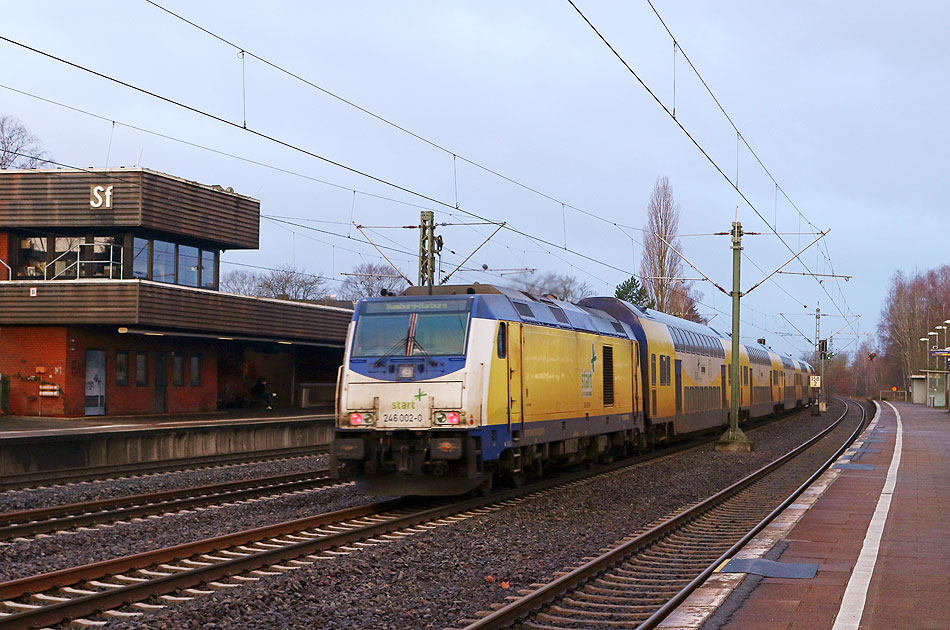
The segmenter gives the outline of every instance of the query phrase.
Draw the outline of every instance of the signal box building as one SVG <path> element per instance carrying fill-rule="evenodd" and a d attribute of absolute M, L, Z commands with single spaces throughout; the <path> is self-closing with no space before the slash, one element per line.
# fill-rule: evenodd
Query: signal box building
<path fill-rule="evenodd" d="M 279 406 L 332 405 L 336 376 L 352 311 L 344 308 L 228 294 L 218 291 L 222 251 L 259 247 L 259 201 L 218 187 L 203 185 L 143 168 L 92 170 L 0 170 L 0 371 L 5 385 L 0 410 L 17 415 L 70 416 L 202 412 L 249 405 L 251 387 L 258 378 L 266 378 Z"/>

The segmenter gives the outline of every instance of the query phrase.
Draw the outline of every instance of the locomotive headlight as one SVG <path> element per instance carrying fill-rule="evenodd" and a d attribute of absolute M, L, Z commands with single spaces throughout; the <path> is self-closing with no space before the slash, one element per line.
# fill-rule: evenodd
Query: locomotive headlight
<path fill-rule="evenodd" d="M 461 419 L 459 413 L 454 411 L 438 411 L 434 413 L 433 419 L 435 424 L 440 425 L 458 425 Z"/>
<path fill-rule="evenodd" d="M 398 374 L 399 378 L 406 379 L 412 379 L 415 373 L 415 365 L 400 365 L 398 369 Z"/>
<path fill-rule="evenodd" d="M 349 416 L 349 424 L 353 426 L 373 425 L 375 418 L 375 414 L 372 412 L 352 412 Z"/>

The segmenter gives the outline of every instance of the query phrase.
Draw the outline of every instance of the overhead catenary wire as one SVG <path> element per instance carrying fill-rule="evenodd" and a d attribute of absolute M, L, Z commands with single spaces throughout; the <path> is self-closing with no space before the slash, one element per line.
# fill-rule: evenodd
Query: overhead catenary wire
<path fill-rule="evenodd" d="M 456 208 L 451 204 L 347 165 L 273 136 L 239 124 L 219 116 L 102 73 L 1 35 L 1 40 L 106 80 L 223 124 L 243 131 L 345 170 L 440 206 L 452 208 L 483 221 L 497 223 L 464 208 Z M 560 249 L 575 256 L 628 275 L 639 275 L 612 264 L 525 232 L 507 224 L 505 228 L 521 236 L 556 249 Z M 549 254 L 574 267 L 549 250 Z M 718 311 L 720 310 L 698 301 L 696 303 Z M 632 226 L 623 226 L 629 229 L 641 230 Z M 497 174 L 504 179 L 511 179 L 499 174 Z M 591 277 L 600 278 L 588 273 Z M 619 224 L 607 221 L 615 225 Z"/>
<path fill-rule="evenodd" d="M 362 195 L 422 209 L 431 209 L 431 206 L 420 205 L 338 184 L 227 152 L 134 125 L 111 120 L 107 117 L 97 114 L 8 86 L 0 84 L 2 88 L 45 102 L 96 118 L 159 137 L 277 171 L 296 176 L 330 186 L 352 192 L 354 204 L 357 192 Z M 614 226 L 632 241 L 642 247 L 642 243 L 631 235 L 626 233 L 626 228 L 642 232 L 643 228 L 638 228 L 606 219 L 598 215 L 573 206 L 568 206 L 582 213 Z M 514 229 L 509 224 L 507 228 L 524 237 L 556 247 L 599 263 L 605 264 L 598 260 L 567 248 Z M 571 264 L 571 268 L 576 268 L 592 279 L 601 280 L 600 276 Z M 543 252 L 566 264 L 570 264 L 562 258 L 555 255 L 548 249 L 542 249 Z M 462 208 L 454 208 L 468 215 L 481 218 Z M 494 221 L 484 221 L 489 224 L 498 224 Z M 510 245 L 499 243 L 508 248 L 513 249 Z M 526 250 L 514 248 L 525 254 Z M 447 203 L 442 202 L 443 206 L 450 207 Z M 640 277 L 635 273 L 630 273 L 635 277 Z M 455 216 L 451 211 L 446 213 Z M 333 233 L 334 237 L 340 235 Z"/>
<path fill-rule="evenodd" d="M 782 237 L 778 235 L 775 226 L 771 225 L 758 209 L 738 186 L 738 170 L 736 182 L 733 182 L 730 178 L 684 125 L 673 115 L 671 111 L 654 92 L 609 41 L 581 10 L 573 0 L 567 0 L 575 11 L 612 53 L 664 111 L 668 114 L 673 121 L 708 161 L 732 187 L 735 191 L 760 219 L 767 226 L 776 234 L 784 245 L 807 271 L 811 271 L 809 267 Z M 832 295 L 823 284 L 819 283 L 819 285 L 832 302 L 837 306 Z M 741 137 L 741 132 L 733 125 L 737 134 Z M 667 27 L 667 32 L 674 37 Z M 800 216 L 805 217 L 799 210 Z M 656 11 L 651 2 L 651 7 Z"/>
<path fill-rule="evenodd" d="M 778 192 L 781 192 L 783 196 L 796 211 L 801 219 L 805 220 L 807 224 L 817 229 L 817 226 L 808 219 L 779 183 L 751 145 L 740 131 L 720 101 L 680 44 L 651 0 L 646 1 L 667 33 L 674 42 L 680 52 L 730 125 L 762 169 L 774 185 L 776 190 L 774 211 L 775 215 L 771 228 L 777 235 L 777 218 Z M 834 273 L 833 265 L 826 241 L 818 244 L 818 252 L 824 250 L 822 254 Z M 839 293 L 849 312 L 852 311 L 843 292 L 839 286 Z M 834 301 L 826 288 L 821 286 L 827 295 Z M 788 235 L 805 235 L 802 233 L 788 233 Z"/>

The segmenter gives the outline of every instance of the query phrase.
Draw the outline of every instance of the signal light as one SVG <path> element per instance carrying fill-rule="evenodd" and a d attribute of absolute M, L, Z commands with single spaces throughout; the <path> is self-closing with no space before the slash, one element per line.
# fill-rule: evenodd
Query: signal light
<path fill-rule="evenodd" d="M 874 361 L 872 360 L 876 357 L 876 353 L 874 352 L 869 352 L 867 356 L 868 361 Z"/>

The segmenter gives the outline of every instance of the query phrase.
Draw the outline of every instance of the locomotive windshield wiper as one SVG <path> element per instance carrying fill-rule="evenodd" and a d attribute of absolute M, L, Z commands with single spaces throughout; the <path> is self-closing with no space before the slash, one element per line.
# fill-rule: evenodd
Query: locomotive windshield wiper
<path fill-rule="evenodd" d="M 419 343 L 414 334 L 410 340 L 411 346 L 410 344 L 410 349 L 418 348 L 421 352 L 422 355 L 427 356 L 431 356 L 431 354 Z"/>
<path fill-rule="evenodd" d="M 373 363 L 374 367 L 380 367 L 385 359 L 396 354 L 398 350 L 405 348 L 408 340 L 408 336 L 404 336 L 398 340 L 382 355 Z"/>

